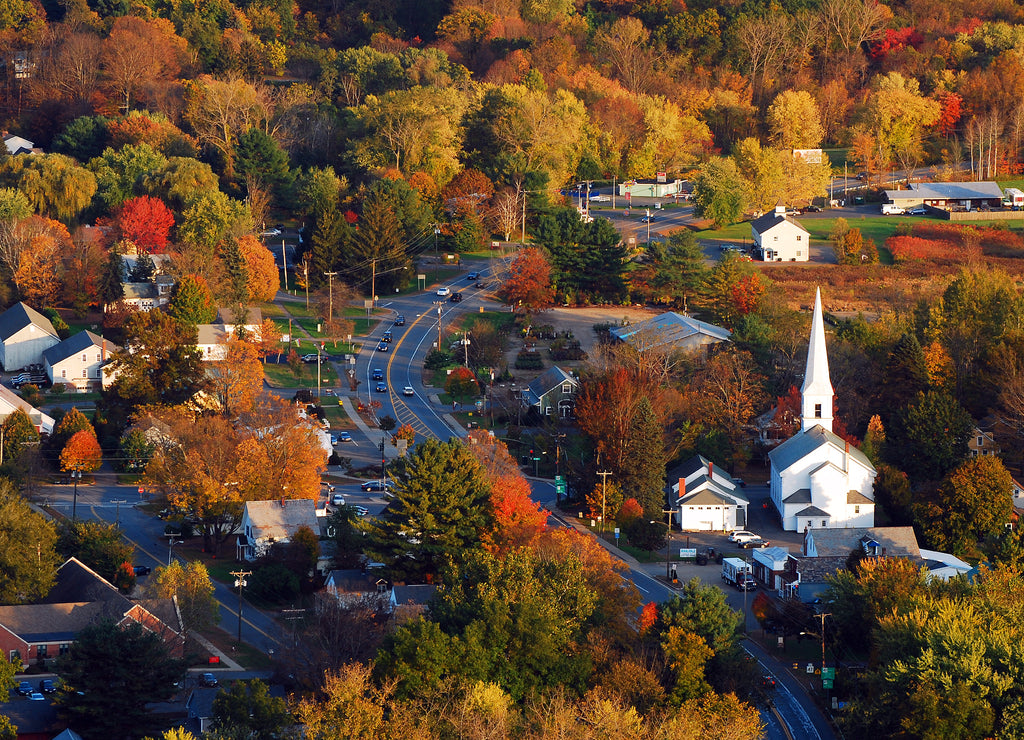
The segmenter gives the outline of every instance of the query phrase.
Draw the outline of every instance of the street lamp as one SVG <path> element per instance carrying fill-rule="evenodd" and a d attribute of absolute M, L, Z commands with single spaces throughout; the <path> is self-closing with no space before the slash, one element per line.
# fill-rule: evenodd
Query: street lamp
<path fill-rule="evenodd" d="M 234 584 L 238 589 L 238 642 L 241 643 L 242 615 L 242 588 L 248 584 L 244 577 L 251 575 L 251 572 L 241 571 L 229 573 L 236 577 Z"/>
<path fill-rule="evenodd" d="M 181 535 L 175 534 L 169 535 L 168 550 L 168 559 L 167 564 L 169 568 L 172 561 L 172 550 L 174 545 L 179 544 L 184 544 L 184 540 L 175 540 L 174 538 Z"/>
<path fill-rule="evenodd" d="M 76 522 L 77 514 L 77 491 L 78 483 L 82 476 L 81 470 L 71 470 L 70 475 L 74 482 L 73 505 L 73 514 L 72 519 Z"/>
<path fill-rule="evenodd" d="M 116 512 L 115 529 L 119 529 L 119 509 L 121 504 L 126 504 L 128 500 L 124 499 L 116 499 L 109 502 L 116 504 Z"/>

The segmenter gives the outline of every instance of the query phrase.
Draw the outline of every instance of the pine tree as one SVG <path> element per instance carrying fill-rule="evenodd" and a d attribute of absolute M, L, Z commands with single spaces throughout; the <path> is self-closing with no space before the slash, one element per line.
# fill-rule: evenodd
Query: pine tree
<path fill-rule="evenodd" d="M 155 263 L 149 254 L 140 254 L 136 260 L 131 272 L 131 282 L 147 282 L 151 281 L 156 271 Z"/>
<path fill-rule="evenodd" d="M 639 401 L 630 424 L 621 474 L 621 486 L 625 495 L 636 498 L 643 508 L 645 518 L 661 521 L 665 505 L 665 453 L 661 426 L 649 399 L 645 397 Z"/>
<path fill-rule="evenodd" d="M 124 297 L 123 279 L 124 269 L 124 262 L 116 244 L 111 249 L 105 269 L 101 276 L 101 281 L 99 287 L 100 296 L 105 307 L 118 301 Z"/>
<path fill-rule="evenodd" d="M 229 304 L 236 307 L 248 305 L 249 300 L 248 281 L 248 270 L 246 262 L 235 239 L 227 239 L 222 246 L 221 256 L 228 274 L 226 299 Z"/>
<path fill-rule="evenodd" d="M 401 224 L 388 199 L 381 195 L 373 194 L 364 201 L 358 234 L 353 243 L 356 263 L 362 265 L 360 278 L 370 286 L 372 270 L 377 275 L 372 281 L 377 294 L 388 293 L 406 282 L 402 267 L 409 267 L 411 263 L 404 248 Z"/>
<path fill-rule="evenodd" d="M 924 353 L 914 333 L 905 333 L 899 338 L 889 355 L 884 372 L 883 380 L 879 390 L 879 407 L 884 421 L 888 421 L 894 413 L 903 407 L 920 392 L 927 391 L 929 387 L 927 363 Z"/>
<path fill-rule="evenodd" d="M 333 206 L 322 211 L 317 217 L 311 242 L 309 287 L 316 289 L 327 283 L 323 273 L 336 271 L 341 265 L 350 243 L 350 230 L 342 214 Z"/>

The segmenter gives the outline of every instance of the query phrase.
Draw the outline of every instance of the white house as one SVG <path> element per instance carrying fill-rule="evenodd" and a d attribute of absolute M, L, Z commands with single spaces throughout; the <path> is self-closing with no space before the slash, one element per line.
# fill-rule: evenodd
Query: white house
<path fill-rule="evenodd" d="M 697 455 L 681 465 L 676 471 L 677 483 L 672 485 L 670 498 L 677 513 L 673 515 L 681 530 L 700 531 L 729 531 L 746 527 L 749 500 L 741 493 L 738 484 L 726 473 L 702 456 Z"/>
<path fill-rule="evenodd" d="M 624 326 L 612 328 L 609 333 L 618 340 L 628 343 L 639 351 L 657 348 L 663 348 L 688 352 L 702 351 L 708 346 L 722 342 L 730 341 L 731 331 L 696 319 L 684 313 L 667 312 L 648 319 Z"/>
<path fill-rule="evenodd" d="M 226 356 L 228 339 L 233 335 L 222 324 L 199 324 L 197 328 L 197 347 L 200 352 L 202 361 L 222 361 Z"/>
<path fill-rule="evenodd" d="M 302 526 L 307 526 L 319 537 L 320 528 L 315 499 L 280 499 L 265 501 L 248 501 L 244 506 L 237 546 L 237 559 L 254 560 L 266 554 L 272 545 L 289 542 L 294 533 Z"/>
<path fill-rule="evenodd" d="M 982 206 L 997 208 L 1001 207 L 1003 199 L 1003 192 L 999 184 L 993 181 L 979 182 L 940 182 L 932 183 L 912 182 L 906 190 L 885 190 L 887 201 L 905 209 L 924 205 L 946 210 L 957 208 L 975 210 Z"/>
<path fill-rule="evenodd" d="M 771 451 L 770 498 L 780 516 L 784 531 L 802 531 L 809 528 L 873 527 L 874 523 L 873 482 L 877 472 L 866 456 L 832 432 L 834 393 L 830 381 L 819 289 L 816 294 L 804 381 L 802 387 L 801 431 Z"/>
<path fill-rule="evenodd" d="M 0 386 L 0 424 L 16 410 L 20 409 L 26 413 L 39 433 L 52 434 L 55 422 L 53 418 L 32 406 L 25 401 L 5 386 Z"/>
<path fill-rule="evenodd" d="M 3 137 L 4 142 L 7 152 L 11 157 L 19 154 L 33 154 L 34 143 L 20 136 L 4 132 Z"/>
<path fill-rule="evenodd" d="M 43 366 L 52 383 L 63 383 L 81 392 L 102 390 L 103 385 L 102 367 L 109 359 L 110 353 L 118 348 L 90 331 L 86 330 L 73 335 L 53 346 L 43 352 Z"/>
<path fill-rule="evenodd" d="M 262 313 L 260 307 L 248 307 L 245 315 L 241 322 L 236 319 L 236 310 L 231 308 L 222 308 L 218 309 L 217 316 L 214 323 L 222 325 L 226 331 L 235 332 L 240 328 L 250 335 L 258 337 L 262 324 Z"/>
<path fill-rule="evenodd" d="M 764 262 L 794 261 L 802 262 L 809 260 L 810 234 L 799 223 L 785 215 L 785 206 L 777 206 L 774 212 L 763 216 L 751 222 L 752 238 Z"/>
<path fill-rule="evenodd" d="M 43 352 L 59 342 L 60 338 L 47 318 L 23 302 L 19 302 L 0 314 L 0 364 L 8 372 L 24 368 L 34 364 L 41 364 Z"/>

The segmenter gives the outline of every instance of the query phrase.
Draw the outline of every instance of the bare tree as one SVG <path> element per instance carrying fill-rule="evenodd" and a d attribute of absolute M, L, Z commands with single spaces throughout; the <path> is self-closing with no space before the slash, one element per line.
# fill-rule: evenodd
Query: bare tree
<path fill-rule="evenodd" d="M 492 199 L 491 216 L 498 230 L 504 234 L 505 241 L 509 241 L 512 233 L 519 227 L 520 218 L 519 195 L 515 192 L 507 188 L 499 193 Z"/>
<path fill-rule="evenodd" d="M 790 44 L 790 22 L 787 16 L 774 15 L 769 18 L 749 18 L 740 24 L 737 30 L 737 38 L 742 48 L 742 56 L 745 69 L 750 78 L 755 103 L 760 102 L 766 93 L 767 81 L 776 75 L 784 60 Z"/>
<path fill-rule="evenodd" d="M 616 21 L 598 32 L 595 38 L 595 42 L 603 57 L 611 62 L 619 78 L 627 89 L 633 92 L 642 94 L 647 92 L 665 57 L 651 42 L 650 33 L 639 19 L 627 16 Z"/>

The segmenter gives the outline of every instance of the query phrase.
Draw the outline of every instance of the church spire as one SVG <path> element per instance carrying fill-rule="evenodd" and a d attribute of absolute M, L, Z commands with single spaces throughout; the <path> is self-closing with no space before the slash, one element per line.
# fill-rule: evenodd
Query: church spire
<path fill-rule="evenodd" d="M 830 381 L 820 294 L 820 287 L 816 292 L 804 381 L 801 389 L 802 399 L 801 430 L 805 431 L 819 425 L 832 432 L 833 412 L 833 398 L 834 392 Z"/>

